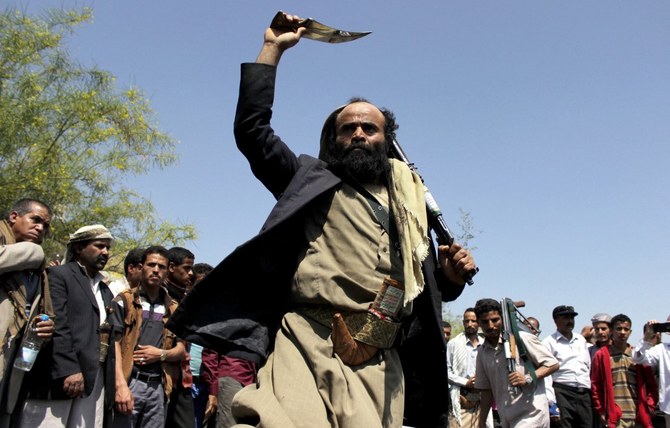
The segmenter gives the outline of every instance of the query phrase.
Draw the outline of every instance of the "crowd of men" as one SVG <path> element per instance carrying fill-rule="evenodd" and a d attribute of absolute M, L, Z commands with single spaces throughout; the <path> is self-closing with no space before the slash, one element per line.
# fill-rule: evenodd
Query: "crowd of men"
<path fill-rule="evenodd" d="M 208 264 L 195 264 L 195 255 L 186 248 L 153 246 L 130 250 L 124 260 L 125 276 L 111 281 L 104 271 L 114 238 L 103 225 L 84 226 L 70 235 L 65 259 L 48 267 L 40 244 L 48 233 L 52 214 L 48 205 L 35 199 L 23 199 L 15 203 L 0 224 L 0 264 L 3 347 L 0 398 L 3 426 L 146 426 L 219 427 L 235 425 L 231 410 L 233 396 L 247 385 L 255 384 L 257 368 L 252 361 L 231 357 L 178 338 L 164 325 L 191 288 L 213 269 Z M 444 324 L 450 391 L 449 427 L 536 427 L 547 426 L 576 427 L 658 427 L 670 420 L 670 345 L 662 343 L 660 333 L 654 333 L 655 319 L 646 323 L 644 337 L 635 347 L 628 342 L 633 322 L 625 315 L 595 314 L 580 334 L 574 332 L 576 312 L 572 306 L 558 305 L 552 312 L 556 330 L 540 341 L 538 320 L 528 316 L 525 330 L 518 333 L 522 344 L 515 370 L 510 371 L 505 353 L 501 302 L 483 298 L 463 313 L 463 332 L 451 338 L 451 325 Z M 21 350 L 21 337 L 28 326 L 34 327 L 45 341 L 33 368 L 27 373 L 12 366 Z M 50 317 L 46 322 L 37 316 L 43 313 Z"/>
<path fill-rule="evenodd" d="M 628 342 L 632 329 L 632 320 L 624 314 L 612 316 L 605 313 L 594 314 L 591 324 L 583 328 L 580 334 L 573 332 L 577 313 L 572 306 L 562 305 L 555 307 L 552 314 L 556 330 L 540 341 L 539 321 L 533 317 L 510 317 L 510 321 L 519 323 L 522 327 L 517 336 L 504 340 L 501 302 L 491 299 L 482 299 L 463 313 L 463 332 L 450 339 L 446 334 L 451 404 L 450 427 L 569 427 L 592 428 L 637 427 L 670 427 L 670 344 L 661 343 L 661 333 L 653 331 L 657 320 L 649 320 L 644 327 L 644 337 L 635 346 Z M 509 368 L 509 346 L 517 349 L 514 369 Z"/>
<path fill-rule="evenodd" d="M 221 381 L 227 382 L 229 376 L 218 362 L 219 354 L 179 339 L 164 326 L 179 303 L 195 284 L 213 269 L 209 264 L 195 264 L 195 255 L 186 248 L 154 246 L 129 250 L 124 261 L 125 276 L 114 279 L 105 270 L 115 237 L 102 225 L 84 226 L 70 234 L 63 260 L 47 260 L 40 245 L 49 232 L 53 212 L 47 204 L 35 199 L 21 199 L 12 206 L 0 223 L 0 333 L 3 339 L 0 379 L 0 425 L 28 427 L 165 427 L 229 426 L 216 423 L 217 406 L 225 421 L 224 409 L 230 407 L 230 402 L 220 402 L 217 392 Z M 13 365 L 16 360 L 27 356 L 23 341 L 29 329 L 34 329 L 42 342 L 32 367 L 27 372 Z M 245 383 L 255 380 L 255 367 L 250 364 Z"/>
<path fill-rule="evenodd" d="M 506 332 L 503 306 L 493 299 L 481 299 L 463 315 L 464 332 L 450 340 L 451 328 L 440 324 L 439 304 L 456 299 L 477 269 L 472 253 L 455 242 L 432 242 L 423 180 L 399 155 L 395 135 L 398 126 L 393 112 L 356 97 L 329 115 L 321 131 L 319 158 L 295 154 L 271 127 L 277 70 L 281 57 L 306 34 L 305 20 L 281 12 L 264 34 L 262 47 L 255 63 L 243 64 L 234 130 L 236 142 L 256 177 L 278 200 L 259 234 L 237 248 L 215 268 L 195 263 L 195 255 L 186 248 L 154 245 L 129 251 L 124 262 L 125 278 L 111 280 L 104 272 L 115 237 L 103 224 L 85 225 L 69 234 L 65 259 L 48 267 L 40 244 L 48 233 L 53 213 L 45 202 L 25 198 L 12 205 L 0 225 L 0 334 L 3 340 L 0 379 L 0 427 L 146 427 L 259 426 L 267 428 L 314 427 L 432 427 L 459 426 L 548 427 L 552 419 L 563 426 L 651 426 L 659 390 L 652 382 L 657 374 L 662 393 L 657 407 L 668 415 L 669 351 L 648 323 L 644 341 L 633 349 L 627 342 L 632 322 L 624 315 L 595 317 L 605 326 L 595 327 L 596 345 L 573 333 L 575 311 L 570 305 L 555 308 L 556 332 L 541 342 L 531 319 L 527 331 Z M 33 367 L 13 364 L 34 357 Z M 38 336 L 39 352 L 27 342 Z M 466 186 L 461 177 L 448 185 Z"/>

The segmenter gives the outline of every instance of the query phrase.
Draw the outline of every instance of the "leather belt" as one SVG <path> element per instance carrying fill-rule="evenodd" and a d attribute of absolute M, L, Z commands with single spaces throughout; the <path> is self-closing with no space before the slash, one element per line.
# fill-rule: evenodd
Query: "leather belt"
<path fill-rule="evenodd" d="M 575 387 L 568 385 L 563 384 L 554 382 L 553 385 L 554 388 L 562 389 L 573 392 L 577 394 L 581 394 L 590 393 L 590 388 L 580 387 Z"/>
<path fill-rule="evenodd" d="M 333 316 L 337 311 L 341 314 L 353 338 L 361 342 L 384 349 L 388 349 L 393 347 L 397 334 L 400 329 L 401 323 L 381 319 L 369 312 L 356 312 L 338 311 L 331 307 L 323 305 L 303 305 L 296 308 L 297 312 L 327 327 L 332 328 L 332 322 Z"/>
<path fill-rule="evenodd" d="M 143 373 L 138 371 L 132 374 L 131 373 L 131 378 L 133 378 L 146 383 L 153 382 L 161 382 L 162 380 L 162 376 L 161 374 L 157 374 Z"/>

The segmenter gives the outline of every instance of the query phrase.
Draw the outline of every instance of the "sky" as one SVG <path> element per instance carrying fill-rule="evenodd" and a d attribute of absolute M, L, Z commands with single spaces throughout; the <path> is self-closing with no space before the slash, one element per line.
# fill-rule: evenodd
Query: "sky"
<path fill-rule="evenodd" d="M 577 331 L 597 312 L 625 313 L 633 319 L 632 343 L 642 336 L 642 324 L 649 319 L 665 320 L 669 313 L 670 241 L 669 211 L 670 105 L 670 2 L 661 1 L 421 1 L 240 1 L 204 0 L 24 1 L 0 0 L 0 4 L 39 14 L 48 7 L 93 8 L 94 19 L 64 40 L 71 54 L 83 64 L 97 66 L 115 74 L 119 88 L 138 86 L 150 100 L 160 127 L 178 141 L 179 165 L 139 177 L 128 176 L 121 185 L 132 187 L 151 200 L 163 219 L 197 226 L 198 239 L 185 245 L 196 254 L 196 262 L 215 264 L 258 231 L 275 200 L 255 178 L 234 143 L 232 131 L 241 63 L 254 61 L 261 47 L 263 32 L 279 9 L 345 30 L 373 32 L 369 36 L 347 44 L 325 44 L 305 39 L 285 53 L 279 68 L 273 122 L 276 131 L 296 153 L 317 154 L 320 129 L 329 112 L 356 95 L 393 110 L 399 122 L 398 140 L 442 208 L 447 224 L 458 233 L 462 210 L 469 213 L 477 236 L 470 243 L 481 271 L 448 310 L 457 318 L 480 297 L 524 299 L 523 315 L 539 318 L 544 337 L 555 330 L 550 314 L 555 305 L 574 305 Z"/>

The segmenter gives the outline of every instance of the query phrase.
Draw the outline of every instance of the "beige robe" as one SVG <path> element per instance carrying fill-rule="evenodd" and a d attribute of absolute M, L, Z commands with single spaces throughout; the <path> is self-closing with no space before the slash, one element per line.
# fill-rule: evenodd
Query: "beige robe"
<path fill-rule="evenodd" d="M 233 414 L 239 422 L 259 423 L 261 427 L 271 428 L 310 427 L 398 427 L 402 425 L 404 405 L 404 382 L 400 360 L 396 349 L 381 350 L 370 360 L 358 366 L 349 367 L 333 354 L 330 328 L 299 313 L 299 309 L 285 315 L 276 336 L 274 349 L 258 375 L 258 385 L 250 385 L 236 395 L 233 404 Z M 389 277 L 401 281 L 403 273 L 401 259 L 390 244 L 388 236 L 377 220 L 368 201 L 350 186 L 344 183 L 334 196 L 331 205 L 315 209 L 309 217 L 305 230 L 308 247 L 294 277 L 292 288 L 292 298 L 296 305 L 321 304 L 344 311 L 365 311 L 373 300 L 384 278 Z M 368 188 L 383 205 L 387 205 L 386 188 Z M 411 310 L 411 304 L 403 309 L 404 314 Z"/>

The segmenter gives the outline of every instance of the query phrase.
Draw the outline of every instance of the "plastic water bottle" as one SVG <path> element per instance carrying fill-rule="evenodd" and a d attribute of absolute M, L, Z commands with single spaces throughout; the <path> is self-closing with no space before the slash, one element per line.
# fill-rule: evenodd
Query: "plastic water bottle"
<path fill-rule="evenodd" d="M 14 367 L 20 370 L 26 371 L 30 371 L 32 368 L 42 344 L 43 339 L 37 335 L 37 329 L 36 325 L 30 325 L 26 332 L 26 336 L 22 342 L 22 346 L 14 362 Z M 43 313 L 38 320 L 45 321 L 49 320 L 49 316 Z"/>

